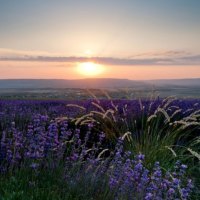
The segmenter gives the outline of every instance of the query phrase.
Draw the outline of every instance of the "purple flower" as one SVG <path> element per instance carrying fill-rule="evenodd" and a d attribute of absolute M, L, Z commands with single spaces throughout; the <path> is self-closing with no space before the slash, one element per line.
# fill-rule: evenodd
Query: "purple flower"
<path fill-rule="evenodd" d="M 152 200 L 153 198 L 153 194 L 151 193 L 147 193 L 145 197 L 145 200 Z"/>
<path fill-rule="evenodd" d="M 180 183 L 180 180 L 176 178 L 173 178 L 173 183 L 174 187 L 178 187 Z"/>
<path fill-rule="evenodd" d="M 80 156 L 76 153 L 74 153 L 71 157 L 72 162 L 73 161 L 77 161 L 79 157 Z"/>
<path fill-rule="evenodd" d="M 39 166 L 39 164 L 37 163 L 31 163 L 30 167 L 34 170 L 38 168 Z"/>
<path fill-rule="evenodd" d="M 181 170 L 182 168 L 183 170 L 187 169 L 187 165 L 182 164 L 181 166 Z"/>
<path fill-rule="evenodd" d="M 172 188 L 171 187 L 168 191 L 168 195 L 170 195 L 170 196 L 174 194 L 175 194 L 175 190 Z"/>
<path fill-rule="evenodd" d="M 118 181 L 114 178 L 110 178 L 109 183 L 110 188 L 113 188 L 117 186 L 118 185 Z"/>
<path fill-rule="evenodd" d="M 140 153 L 141 154 L 137 155 L 137 159 L 140 160 L 142 160 L 143 161 L 145 157 L 144 155 Z"/>

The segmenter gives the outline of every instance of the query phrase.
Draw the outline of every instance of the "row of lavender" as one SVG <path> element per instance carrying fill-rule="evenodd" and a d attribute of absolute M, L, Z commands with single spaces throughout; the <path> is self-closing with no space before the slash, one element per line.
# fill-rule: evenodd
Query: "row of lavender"
<path fill-rule="evenodd" d="M 48 117 L 52 119 L 63 116 L 75 117 L 85 113 L 85 114 L 92 110 L 97 109 L 92 103 L 95 100 L 75 101 L 41 101 L 33 100 L 35 101 L 27 100 L 0 100 L 0 115 L 1 125 L 0 130 L 4 129 L 10 126 L 11 121 L 19 122 L 22 120 L 22 122 L 27 121 L 32 121 L 36 115 L 42 115 Z M 121 114 L 126 104 L 127 111 L 127 115 L 132 115 L 136 116 L 141 114 L 141 107 L 145 108 L 147 113 L 149 111 L 149 107 L 151 107 L 151 112 L 155 111 L 163 102 L 163 100 L 157 99 L 152 101 L 148 100 L 141 101 L 135 100 L 116 100 L 112 101 L 108 100 L 102 100 L 98 103 L 106 110 L 113 106 L 113 102 L 118 108 Z M 192 100 L 175 100 L 170 104 L 181 108 L 182 112 L 200 110 L 200 100 L 196 99 Z M 80 113 L 80 110 L 73 107 L 65 106 L 70 104 L 79 105 L 86 109 Z"/>
<path fill-rule="evenodd" d="M 106 133 L 102 132 L 98 132 L 95 128 L 95 123 L 84 124 L 81 126 L 73 123 L 75 118 L 79 119 L 91 111 L 102 109 L 107 110 L 114 107 L 118 109 L 118 118 L 121 115 L 136 118 L 140 116 L 142 110 L 146 113 L 154 113 L 157 108 L 163 103 L 163 100 L 157 99 L 153 101 L 145 101 L 131 100 L 133 101 L 119 100 L 113 101 L 105 100 L 93 103 L 93 100 L 79 102 L 51 101 L 0 101 L 0 136 L 1 140 L 0 147 L 0 169 L 1 173 L 5 173 L 28 167 L 35 171 L 42 169 L 55 168 L 64 165 L 64 177 L 68 180 L 68 184 L 74 184 L 79 182 L 81 177 L 83 179 L 90 175 L 93 185 L 98 184 L 98 185 L 105 184 L 109 189 L 111 198 L 136 199 L 188 199 L 192 188 L 192 183 L 190 179 L 186 179 L 185 175 L 186 165 L 176 162 L 174 168 L 162 170 L 157 161 L 152 169 L 147 169 L 144 164 L 144 154 L 134 155 L 130 151 L 124 150 L 124 144 L 123 137 L 119 138 L 114 148 L 110 143 L 106 137 Z M 183 116 L 187 114 L 200 109 L 200 100 L 176 100 L 170 103 L 171 108 L 179 107 Z M 75 175 L 73 169 L 77 169 Z M 126 113 L 123 112 L 126 107 Z M 104 177 L 104 182 L 101 178 Z"/>

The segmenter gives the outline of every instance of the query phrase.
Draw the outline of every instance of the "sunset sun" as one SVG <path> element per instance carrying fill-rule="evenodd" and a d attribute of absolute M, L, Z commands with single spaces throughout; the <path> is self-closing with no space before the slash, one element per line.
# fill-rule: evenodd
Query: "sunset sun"
<path fill-rule="evenodd" d="M 102 65 L 91 62 L 83 62 L 85 63 L 80 63 L 77 65 L 77 69 L 78 73 L 79 73 L 85 76 L 89 76 L 91 77 L 96 76 L 102 73 L 103 73 L 104 69 L 104 67 Z"/>

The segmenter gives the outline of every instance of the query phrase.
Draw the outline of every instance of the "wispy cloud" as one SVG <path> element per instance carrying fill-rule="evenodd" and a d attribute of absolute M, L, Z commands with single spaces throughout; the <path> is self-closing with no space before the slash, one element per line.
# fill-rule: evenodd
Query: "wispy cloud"
<path fill-rule="evenodd" d="M 137 54 L 135 54 L 128 57 L 131 58 L 139 58 L 154 57 L 179 57 L 192 55 L 190 54 L 192 53 L 185 51 L 178 50 L 174 51 L 176 50 L 173 50 L 169 51 L 162 51 L 152 52 L 148 52 Z"/>
<path fill-rule="evenodd" d="M 30 52 L 10 50 L 0 49 L 0 61 L 20 61 L 24 62 L 26 61 L 49 62 L 64 62 L 71 63 L 82 62 L 86 62 L 91 61 L 106 65 L 125 65 L 123 66 L 130 65 L 200 65 L 200 54 L 193 54 L 189 52 L 181 51 L 174 51 L 158 52 L 154 53 L 154 52 L 147 53 L 135 55 L 126 58 L 108 57 L 91 57 L 63 56 L 59 56 L 57 55 L 44 52 Z"/>

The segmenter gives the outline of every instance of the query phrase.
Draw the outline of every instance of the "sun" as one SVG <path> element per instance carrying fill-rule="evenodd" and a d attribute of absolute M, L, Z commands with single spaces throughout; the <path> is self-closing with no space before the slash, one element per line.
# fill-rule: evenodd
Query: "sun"
<path fill-rule="evenodd" d="M 82 74 L 82 75 L 91 77 L 96 76 L 102 73 L 103 73 L 104 69 L 104 67 L 102 65 L 91 62 L 82 62 L 84 63 L 80 63 L 77 65 L 77 69 L 78 73 Z"/>

